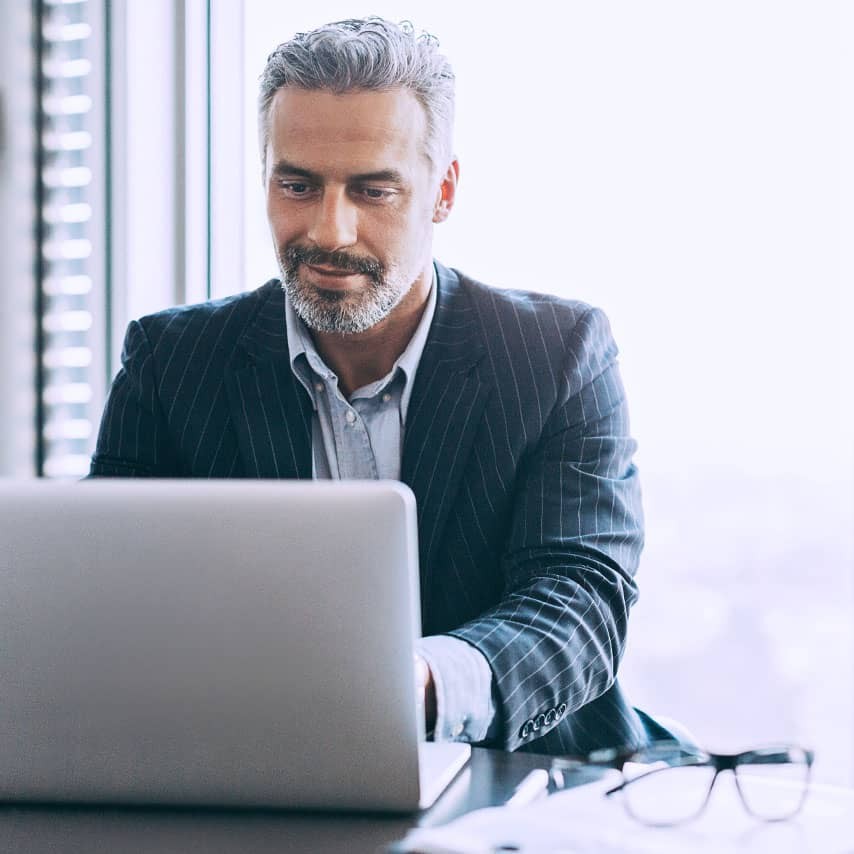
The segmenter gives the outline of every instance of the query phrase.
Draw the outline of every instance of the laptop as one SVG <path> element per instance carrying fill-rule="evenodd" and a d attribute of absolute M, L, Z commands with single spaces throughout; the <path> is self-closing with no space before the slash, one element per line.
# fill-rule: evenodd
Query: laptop
<path fill-rule="evenodd" d="M 423 716 L 415 702 L 413 645 L 419 633 L 420 617 L 415 499 L 410 490 L 398 482 L 222 481 L 142 481 L 98 480 L 77 483 L 0 481 L 0 800 L 20 801 L 360 810 L 406 812 L 429 806 L 468 760 L 469 745 L 424 743 Z"/>

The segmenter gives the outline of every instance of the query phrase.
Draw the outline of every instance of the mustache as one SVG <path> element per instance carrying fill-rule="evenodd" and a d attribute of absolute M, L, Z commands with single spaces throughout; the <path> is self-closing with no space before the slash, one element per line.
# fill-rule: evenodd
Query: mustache
<path fill-rule="evenodd" d="M 327 251 L 317 248 L 311 247 L 289 246 L 282 254 L 283 261 L 289 273 L 295 274 L 300 264 L 317 265 L 333 268 L 350 273 L 366 275 L 376 280 L 382 277 L 384 271 L 383 266 L 380 262 L 374 259 L 359 256 L 340 251 Z"/>

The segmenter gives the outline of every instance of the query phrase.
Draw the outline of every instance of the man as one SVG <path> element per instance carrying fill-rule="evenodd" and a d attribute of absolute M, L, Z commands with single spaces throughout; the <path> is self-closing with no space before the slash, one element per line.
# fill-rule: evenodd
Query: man
<path fill-rule="evenodd" d="M 494 290 L 432 260 L 432 227 L 448 218 L 456 197 L 459 166 L 452 152 L 453 74 L 433 39 L 377 18 L 328 25 L 284 43 L 270 56 L 261 80 L 259 122 L 268 217 L 282 277 L 250 293 L 198 306 L 173 309 L 130 324 L 122 364 L 106 406 L 91 473 L 106 476 L 401 479 L 413 489 L 418 504 L 423 633 L 419 648 L 423 698 L 434 737 L 554 753 L 582 753 L 607 745 L 641 744 L 664 731 L 627 704 L 615 679 L 636 588 L 633 577 L 642 543 L 640 498 L 614 344 L 604 315 L 588 306 L 541 294 Z"/>

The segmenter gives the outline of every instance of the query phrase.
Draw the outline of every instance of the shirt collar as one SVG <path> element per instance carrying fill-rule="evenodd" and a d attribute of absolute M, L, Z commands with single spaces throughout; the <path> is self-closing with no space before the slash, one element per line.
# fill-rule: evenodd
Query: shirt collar
<path fill-rule="evenodd" d="M 437 304 L 437 273 L 433 264 L 431 284 L 426 305 L 418 325 L 409 342 L 386 376 L 374 384 L 379 389 L 391 381 L 399 370 L 403 375 L 404 386 L 401 396 L 401 417 L 405 420 L 414 382 L 414 378 L 425 346 Z M 323 361 L 316 349 L 308 329 L 285 296 L 285 320 L 290 364 L 294 374 L 306 388 L 314 404 L 314 389 L 310 376 L 305 372 L 306 367 L 325 380 L 333 379 L 334 374 Z"/>

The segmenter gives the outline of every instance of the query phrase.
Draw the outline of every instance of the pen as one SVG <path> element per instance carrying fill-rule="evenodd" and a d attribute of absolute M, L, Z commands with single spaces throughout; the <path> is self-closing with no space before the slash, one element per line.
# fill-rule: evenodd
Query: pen
<path fill-rule="evenodd" d="M 543 769 L 535 769 L 527 774 L 515 789 L 513 793 L 507 801 L 505 805 L 509 807 L 518 807 L 527 805 L 531 803 L 547 790 L 549 781 L 549 775 L 547 771 Z"/>

